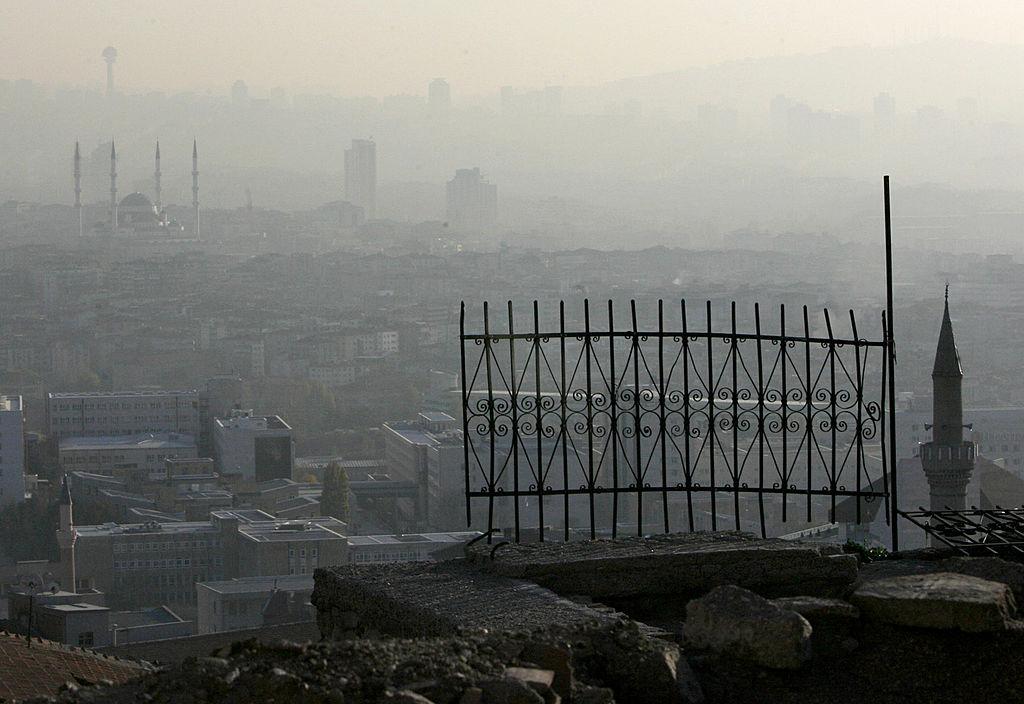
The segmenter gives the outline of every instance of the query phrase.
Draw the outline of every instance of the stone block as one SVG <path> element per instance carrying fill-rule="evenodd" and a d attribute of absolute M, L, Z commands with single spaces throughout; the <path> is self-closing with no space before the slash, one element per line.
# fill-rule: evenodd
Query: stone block
<path fill-rule="evenodd" d="M 503 546 L 492 559 L 482 544 L 469 549 L 469 558 L 483 570 L 495 574 L 533 581 L 561 595 L 584 594 L 599 600 L 651 598 L 683 598 L 700 595 L 716 586 L 732 584 L 747 588 L 766 596 L 795 596 L 802 593 L 820 596 L 841 596 L 847 592 L 857 578 L 857 557 L 839 553 L 834 546 L 759 538 L 745 533 L 716 532 L 557 543 L 540 543 Z"/>
<path fill-rule="evenodd" d="M 839 599 L 805 596 L 785 597 L 773 599 L 772 603 L 782 608 L 798 613 L 813 623 L 816 619 L 857 619 L 861 616 L 859 610 L 849 602 Z"/>
<path fill-rule="evenodd" d="M 780 669 L 797 669 L 810 660 L 810 641 L 812 627 L 804 617 L 794 611 L 780 607 L 750 591 L 736 586 L 722 586 L 714 589 L 702 598 L 691 601 L 687 606 L 683 632 L 685 645 L 700 650 L 706 650 L 728 657 L 737 657 L 767 668 Z"/>
<path fill-rule="evenodd" d="M 930 574 L 911 575 L 874 580 L 860 586 L 851 597 L 851 602 L 859 608 L 866 618 L 888 624 L 936 629 L 957 629 L 969 632 L 985 632 L 1005 630 L 1016 610 L 1013 594 L 1007 584 L 956 573 L 942 572 Z"/>

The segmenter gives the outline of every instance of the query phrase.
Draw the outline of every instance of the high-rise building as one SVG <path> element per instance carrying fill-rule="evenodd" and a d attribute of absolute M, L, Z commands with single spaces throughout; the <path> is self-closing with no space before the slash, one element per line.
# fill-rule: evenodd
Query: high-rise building
<path fill-rule="evenodd" d="M 873 105 L 873 111 L 876 131 L 880 134 L 890 135 L 895 131 L 896 121 L 896 110 L 894 97 L 887 93 L 880 93 L 874 98 Z"/>
<path fill-rule="evenodd" d="M 21 396 L 0 396 L 0 507 L 24 501 L 25 491 L 24 468 L 24 418 L 22 400 Z"/>
<path fill-rule="evenodd" d="M 363 208 L 366 219 L 374 219 L 376 215 L 376 194 L 377 180 L 376 149 L 375 144 L 372 140 L 354 139 L 350 148 L 345 151 L 344 163 L 345 167 L 345 198 L 350 202 Z"/>
<path fill-rule="evenodd" d="M 966 491 L 974 468 L 975 448 L 972 442 L 964 439 L 962 388 L 963 373 L 953 333 L 949 312 L 947 287 L 946 300 L 932 375 L 933 385 L 933 408 L 932 441 L 921 445 L 920 456 L 929 487 L 931 511 L 966 509 Z M 943 543 L 933 536 L 933 546 L 938 547 Z"/>
<path fill-rule="evenodd" d="M 451 99 L 450 86 L 444 78 L 436 78 L 430 82 L 428 89 L 428 103 L 431 108 L 436 109 L 446 109 L 450 107 L 451 103 Z"/>
<path fill-rule="evenodd" d="M 479 168 L 458 169 L 453 179 L 447 182 L 447 220 L 450 227 L 456 230 L 476 230 L 485 228 L 493 224 L 497 219 L 497 186 L 488 182 L 482 175 Z"/>

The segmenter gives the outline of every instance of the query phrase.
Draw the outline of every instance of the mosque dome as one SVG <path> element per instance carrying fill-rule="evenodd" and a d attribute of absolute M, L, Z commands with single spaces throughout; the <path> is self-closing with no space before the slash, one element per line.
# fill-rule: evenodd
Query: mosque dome
<path fill-rule="evenodd" d="M 133 208 L 148 209 L 152 209 L 153 205 L 149 198 L 139 192 L 133 192 L 124 197 L 119 204 L 119 209 Z"/>
<path fill-rule="evenodd" d="M 118 220 L 120 224 L 127 226 L 151 226 L 155 224 L 159 217 L 155 207 L 148 197 L 141 193 L 135 192 L 127 195 L 121 200 L 118 206 Z"/>

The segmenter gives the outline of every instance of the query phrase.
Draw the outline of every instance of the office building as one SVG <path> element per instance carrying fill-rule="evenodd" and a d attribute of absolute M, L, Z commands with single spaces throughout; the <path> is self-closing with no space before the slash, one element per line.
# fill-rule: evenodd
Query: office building
<path fill-rule="evenodd" d="M 411 506 L 407 500 L 399 504 L 412 524 L 418 526 L 433 526 L 448 522 L 452 499 L 464 491 L 464 456 L 462 431 L 453 417 L 443 412 L 426 412 L 419 414 L 415 420 L 387 422 L 383 425 L 385 463 L 391 478 L 398 481 L 414 482 L 418 488 L 416 500 Z"/>
<path fill-rule="evenodd" d="M 109 602 L 122 607 L 169 603 L 177 612 L 189 615 L 195 603 L 195 585 L 200 582 L 251 576 L 311 574 L 319 566 L 348 562 L 345 524 L 329 516 L 297 521 L 279 520 L 259 510 L 224 510 L 211 513 L 208 521 L 188 522 L 151 522 L 131 524 L 108 524 L 73 527 L 76 538 L 74 557 L 78 584 L 85 588 L 97 589 L 107 594 Z"/>
<path fill-rule="evenodd" d="M 46 410 L 48 433 L 51 439 L 58 441 L 68 437 L 131 436 L 149 433 L 173 433 L 196 436 L 201 445 L 205 431 L 206 402 L 198 390 L 155 390 L 148 391 L 48 393 Z"/>
<path fill-rule="evenodd" d="M 293 455 L 292 428 L 278 416 L 255 416 L 251 410 L 234 409 L 228 417 L 215 419 L 213 435 L 215 453 L 220 472 L 225 475 L 235 475 L 258 482 L 276 479 L 290 479 L 292 475 Z"/>
<path fill-rule="evenodd" d="M 376 199 L 377 177 L 376 146 L 372 140 L 354 139 L 349 149 L 345 150 L 344 160 L 345 172 L 345 197 L 347 201 L 363 208 L 366 219 L 374 219 L 376 215 Z"/>
<path fill-rule="evenodd" d="M 0 396 L 0 508 L 23 501 L 25 497 L 25 482 L 24 471 L 25 453 L 23 404 L 21 396 Z"/>
<path fill-rule="evenodd" d="M 479 168 L 458 169 L 446 186 L 447 208 L 446 215 L 449 227 L 462 231 L 484 229 L 494 224 L 497 219 L 497 186 L 488 182 L 482 175 Z"/>

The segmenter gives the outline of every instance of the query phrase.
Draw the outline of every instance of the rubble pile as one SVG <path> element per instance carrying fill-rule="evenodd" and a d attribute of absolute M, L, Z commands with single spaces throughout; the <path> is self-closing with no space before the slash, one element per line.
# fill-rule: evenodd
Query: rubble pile
<path fill-rule="evenodd" d="M 676 645 L 648 638 L 629 620 L 598 622 L 570 629 L 556 626 L 537 632 L 481 633 L 442 638 L 349 640 L 303 644 L 284 642 L 268 645 L 250 641 L 237 643 L 208 657 L 191 660 L 120 686 L 68 687 L 56 700 L 66 704 L 134 704 L 141 701 L 156 704 L 244 703 L 255 702 L 334 704 L 394 701 L 412 704 L 553 704 L 570 701 L 588 704 L 637 701 L 686 703 L 702 701 L 699 686 Z"/>

